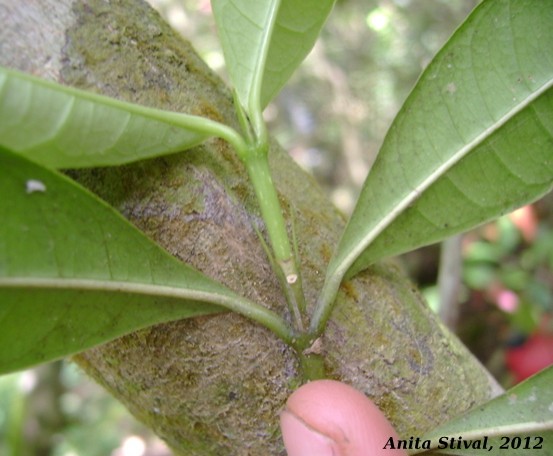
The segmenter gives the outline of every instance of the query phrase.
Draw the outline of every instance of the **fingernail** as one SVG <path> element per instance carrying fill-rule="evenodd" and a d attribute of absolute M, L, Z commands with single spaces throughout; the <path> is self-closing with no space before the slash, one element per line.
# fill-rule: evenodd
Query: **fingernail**
<path fill-rule="evenodd" d="M 307 455 L 330 456 L 334 456 L 339 455 L 339 449 L 336 443 L 332 439 L 310 427 L 302 420 L 288 410 L 284 410 L 281 414 L 280 419 L 284 443 L 289 456 L 303 456 Z"/>

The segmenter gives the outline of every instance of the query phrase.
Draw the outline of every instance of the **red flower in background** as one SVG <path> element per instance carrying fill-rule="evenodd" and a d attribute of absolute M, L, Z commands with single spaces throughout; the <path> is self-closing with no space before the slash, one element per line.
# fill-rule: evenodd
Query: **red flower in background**
<path fill-rule="evenodd" d="M 538 331 L 530 336 L 522 345 L 508 348 L 506 352 L 506 363 L 509 370 L 515 377 L 516 381 L 519 382 L 553 364 L 553 334 Z"/>

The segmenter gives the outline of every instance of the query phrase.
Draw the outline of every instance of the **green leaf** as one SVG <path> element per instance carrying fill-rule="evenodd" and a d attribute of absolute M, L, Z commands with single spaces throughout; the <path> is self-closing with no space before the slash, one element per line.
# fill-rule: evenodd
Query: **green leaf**
<path fill-rule="evenodd" d="M 80 351 L 138 329 L 162 322 L 218 312 L 231 309 L 263 324 L 286 340 L 288 332 L 286 324 L 272 312 L 241 297 L 170 255 L 146 237 L 109 206 L 61 174 L 48 170 L 0 148 L 0 283 L 0 374 L 23 368 Z"/>
<path fill-rule="evenodd" d="M 238 150 L 241 146 L 241 139 L 236 132 L 226 126 L 205 118 L 150 108 L 71 88 L 15 71 L 0 67 L 0 146 L 19 153 L 38 163 L 54 168 L 75 168 L 118 165 L 142 159 L 181 151 L 192 147 L 212 136 L 219 136 L 231 142 Z"/>
<path fill-rule="evenodd" d="M 499 216 L 540 197 L 550 190 L 553 184 L 553 56 L 553 10 L 550 3 L 530 0 L 490 0 L 480 4 L 429 65 L 394 121 L 360 194 L 358 202 L 329 267 L 324 299 L 329 300 L 348 270 L 349 277 L 382 257 L 398 254 L 445 238 Z"/>
<path fill-rule="evenodd" d="M 260 113 L 263 109 L 281 89 L 312 48 L 326 19 L 332 9 L 335 0 L 265 0 L 261 1 L 251 0 L 212 0 L 212 7 L 217 24 L 230 77 L 238 94 L 239 101 L 250 115 Z"/>
<path fill-rule="evenodd" d="M 433 430 L 420 438 L 421 442 L 425 440 L 431 440 L 431 448 L 438 451 L 412 450 L 408 454 L 445 454 L 477 456 L 482 455 L 506 455 L 539 454 L 548 455 L 553 454 L 553 386 L 553 365 L 498 397 L 483 405 L 474 408 L 465 414 Z M 459 436 L 465 441 L 473 440 L 473 447 L 459 452 Z M 479 449 L 475 446 L 482 446 L 486 440 L 488 447 Z M 441 438 L 442 446 L 438 450 Z"/>

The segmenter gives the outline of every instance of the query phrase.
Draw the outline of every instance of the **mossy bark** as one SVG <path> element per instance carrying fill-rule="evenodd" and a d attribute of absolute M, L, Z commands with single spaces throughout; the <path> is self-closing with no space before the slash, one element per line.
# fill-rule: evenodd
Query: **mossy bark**
<path fill-rule="evenodd" d="M 290 392 L 304 380 L 296 354 L 270 332 L 240 316 L 228 313 L 159 325 L 132 334 L 77 356 L 76 361 L 135 415 L 167 441 L 177 455 L 283 455 L 277 416 Z M 73 86 L 148 105 L 202 115 L 237 126 L 228 89 L 208 69 L 185 41 L 171 31 L 156 13 L 139 0 L 28 0 L 23 8 L 18 0 L 0 0 L 0 63 L 47 77 Z M 382 263 L 344 284 L 320 347 L 325 376 L 345 381 L 369 395 L 384 411 L 403 436 L 414 436 L 491 397 L 499 389 L 484 369 L 432 314 L 413 286 L 394 263 Z M 121 211 L 132 222 L 177 257 L 246 296 L 282 314 L 287 314 L 282 294 L 255 231 L 265 231 L 246 172 L 226 142 L 212 139 L 194 150 L 118 168 L 98 169 L 71 174 Z M 276 143 L 270 149 L 271 166 L 285 215 L 297 236 L 307 302 L 312 305 L 322 285 L 325 268 L 345 221 L 318 188 L 315 182 L 295 165 Z"/>

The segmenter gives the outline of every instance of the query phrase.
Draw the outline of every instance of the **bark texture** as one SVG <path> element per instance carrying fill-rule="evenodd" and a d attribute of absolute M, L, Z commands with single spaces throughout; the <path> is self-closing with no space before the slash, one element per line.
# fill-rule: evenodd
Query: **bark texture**
<path fill-rule="evenodd" d="M 126 405 L 131 412 L 162 436 L 178 455 L 283 455 L 277 416 L 288 395 L 303 381 L 295 353 L 268 331 L 238 315 L 230 313 L 175 322 L 148 328 L 79 355 L 76 359 L 83 369 Z M 189 44 L 174 33 L 149 6 L 138 0 L 0 0 L 0 63 L 74 86 L 146 105 L 203 115 L 236 126 L 229 90 L 199 59 Z M 394 423 L 400 435 L 414 436 L 489 398 L 498 391 L 496 384 L 461 344 L 437 320 L 396 265 L 383 262 L 341 286 L 338 303 L 321 343 L 327 377 L 346 381 L 371 397 Z M 119 209 L 128 219 L 176 256 L 238 292 L 281 313 L 287 312 L 281 293 L 253 227 L 265 232 L 245 171 L 228 145 L 220 140 L 211 140 L 193 150 L 128 166 L 72 173 L 77 179 Z M 287 221 L 294 220 L 308 304 L 313 303 L 324 278 L 325 268 L 345 222 L 310 178 L 275 144 L 271 149 L 271 165 Z"/>

